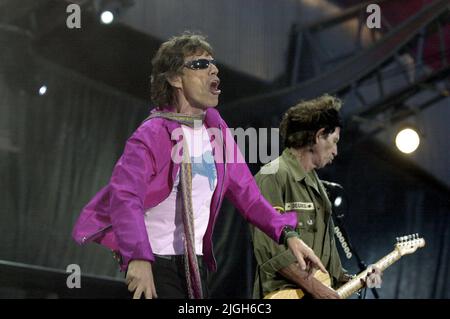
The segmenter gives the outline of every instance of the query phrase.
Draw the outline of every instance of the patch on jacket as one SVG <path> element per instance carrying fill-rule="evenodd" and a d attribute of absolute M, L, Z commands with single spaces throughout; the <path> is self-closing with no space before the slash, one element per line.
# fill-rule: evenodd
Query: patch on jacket
<path fill-rule="evenodd" d="M 294 210 L 292 209 L 298 210 L 302 209 L 303 210 L 314 210 L 314 204 L 311 202 L 291 202 L 289 203 L 285 203 L 285 211 Z"/>

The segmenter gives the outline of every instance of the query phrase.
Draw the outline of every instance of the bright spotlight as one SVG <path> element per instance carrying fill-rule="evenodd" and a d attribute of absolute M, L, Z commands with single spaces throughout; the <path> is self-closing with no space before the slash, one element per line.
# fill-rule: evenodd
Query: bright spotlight
<path fill-rule="evenodd" d="M 38 93 L 39 91 L 39 95 L 41 95 L 41 96 L 46 94 L 47 90 L 47 86 L 45 85 L 44 85 L 40 87 Z"/>
<path fill-rule="evenodd" d="M 341 196 L 337 196 L 334 201 L 334 205 L 335 207 L 339 207 L 342 203 L 342 198 Z"/>
<path fill-rule="evenodd" d="M 420 143 L 420 138 L 417 132 L 414 130 L 410 128 L 405 128 L 398 133 L 395 139 L 395 142 L 397 147 L 400 151 L 404 153 L 409 154 L 415 151 L 418 147 Z"/>
<path fill-rule="evenodd" d="M 101 19 L 102 23 L 107 24 L 109 24 L 113 22 L 114 18 L 114 14 L 110 11 L 105 11 L 101 13 Z"/>

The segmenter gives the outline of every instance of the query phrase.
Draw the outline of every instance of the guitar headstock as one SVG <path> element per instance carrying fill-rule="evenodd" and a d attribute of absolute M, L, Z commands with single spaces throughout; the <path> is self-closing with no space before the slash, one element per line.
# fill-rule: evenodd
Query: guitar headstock
<path fill-rule="evenodd" d="M 422 237 L 421 239 L 417 233 L 416 234 L 399 237 L 396 238 L 397 242 L 395 246 L 395 247 L 399 252 L 402 256 L 414 253 L 417 249 L 425 246 L 425 241 Z"/>

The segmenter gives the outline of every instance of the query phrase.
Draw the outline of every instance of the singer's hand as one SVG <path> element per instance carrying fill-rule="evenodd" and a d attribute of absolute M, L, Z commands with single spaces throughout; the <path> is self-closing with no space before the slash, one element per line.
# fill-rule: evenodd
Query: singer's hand
<path fill-rule="evenodd" d="M 297 259 L 301 270 L 307 271 L 310 275 L 313 274 L 315 269 L 320 269 L 323 273 L 327 273 L 325 268 L 318 257 L 317 257 L 312 249 L 308 246 L 300 239 L 296 237 L 292 237 L 287 239 L 287 243 L 288 247 Z"/>
<path fill-rule="evenodd" d="M 126 276 L 126 282 L 128 286 L 128 290 L 131 292 L 134 292 L 133 299 L 139 299 L 143 293 L 145 297 L 147 299 L 157 298 L 157 296 L 153 278 L 152 267 L 150 262 L 145 260 L 134 260 L 129 263 L 128 270 Z"/>

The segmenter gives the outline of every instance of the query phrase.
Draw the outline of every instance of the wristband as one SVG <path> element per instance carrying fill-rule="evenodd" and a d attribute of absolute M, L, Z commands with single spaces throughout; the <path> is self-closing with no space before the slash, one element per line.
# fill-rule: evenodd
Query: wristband
<path fill-rule="evenodd" d="M 287 239 L 293 237 L 295 237 L 300 238 L 299 234 L 290 226 L 285 226 L 282 230 L 280 237 L 279 245 L 280 244 L 282 244 L 286 246 L 287 248 Z"/>

